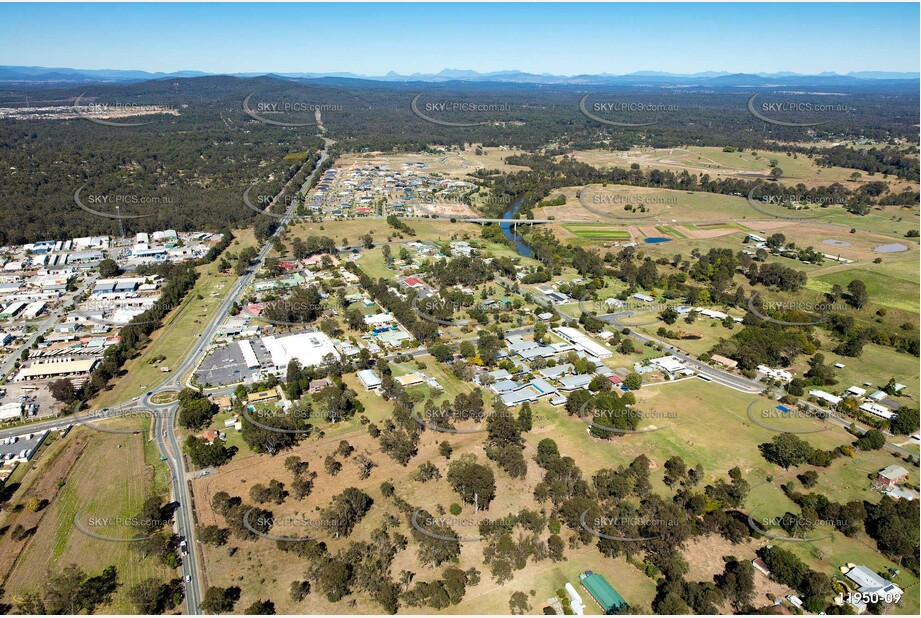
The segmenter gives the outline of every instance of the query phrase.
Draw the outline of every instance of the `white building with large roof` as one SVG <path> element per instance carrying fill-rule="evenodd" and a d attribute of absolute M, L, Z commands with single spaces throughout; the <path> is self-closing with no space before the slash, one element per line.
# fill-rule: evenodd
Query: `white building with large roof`
<path fill-rule="evenodd" d="M 303 366 L 315 366 L 323 364 L 325 358 L 329 355 L 338 360 L 339 356 L 330 337 L 320 332 L 310 332 L 281 337 L 267 336 L 262 338 L 262 343 L 271 356 L 272 362 L 276 369 L 285 372 L 290 361 L 296 359 Z"/>
<path fill-rule="evenodd" d="M 87 374 L 91 372 L 99 361 L 98 358 L 77 359 L 67 358 L 56 358 L 48 361 L 34 363 L 28 367 L 22 368 L 16 376 L 13 381 L 17 382 L 25 380 L 57 378 Z"/>
<path fill-rule="evenodd" d="M 614 355 L 609 349 L 591 339 L 590 337 L 578 330 L 570 327 L 557 327 L 552 331 L 577 348 L 597 358 L 606 358 Z"/>

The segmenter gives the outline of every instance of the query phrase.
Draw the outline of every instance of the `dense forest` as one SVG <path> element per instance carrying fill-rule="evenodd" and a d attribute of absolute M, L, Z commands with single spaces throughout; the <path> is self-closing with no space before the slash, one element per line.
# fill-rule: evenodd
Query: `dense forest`
<path fill-rule="evenodd" d="M 861 150 L 840 145 L 825 149 L 813 149 L 809 152 L 817 155 L 816 162 L 821 165 L 828 166 L 837 166 L 862 170 L 871 174 L 888 174 L 909 180 L 919 181 L 919 159 L 915 156 L 909 156 L 891 148 Z"/>
<path fill-rule="evenodd" d="M 88 91 L 58 88 L 0 91 L 0 107 L 72 106 L 77 98 L 90 105 L 162 105 L 165 113 L 143 116 L 143 126 L 115 127 L 90 122 L 82 118 L 25 120 L 7 117 L 0 121 L 0 200 L 0 244 L 118 232 L 117 219 L 90 217 L 74 203 L 74 196 L 110 196 L 98 209 L 111 210 L 117 195 L 123 198 L 121 215 L 150 215 L 124 221 L 127 233 L 169 227 L 182 231 L 248 224 L 257 214 L 243 203 L 242 192 L 254 186 L 253 195 L 275 195 L 285 182 L 313 160 L 321 145 L 313 111 L 319 108 L 325 128 L 339 151 L 424 151 L 434 147 L 479 143 L 489 147 L 508 145 L 535 153 L 562 154 L 584 148 L 628 149 L 637 145 L 659 147 L 698 145 L 786 151 L 800 149 L 789 142 L 869 139 L 894 144 L 899 140 L 916 143 L 917 135 L 908 131 L 918 123 L 918 92 L 907 86 L 842 87 L 848 113 L 833 114 L 828 124 L 808 129 L 774 126 L 755 119 L 745 108 L 752 89 L 731 87 L 675 89 L 631 86 L 584 88 L 525 84 L 390 83 L 334 78 L 299 80 L 273 78 L 200 77 L 119 85 L 90 86 Z M 820 162 L 917 179 L 917 160 L 890 149 L 843 152 L 840 148 L 809 151 Z M 639 103 L 667 111 L 651 113 L 656 124 L 642 128 L 613 126 L 590 119 L 578 108 L 581 97 L 597 102 Z M 423 120 L 410 106 L 418 94 L 420 111 L 451 103 L 489 106 L 489 111 L 445 111 L 437 118 L 470 126 L 445 126 Z M 627 114 L 626 121 L 649 120 Z"/>

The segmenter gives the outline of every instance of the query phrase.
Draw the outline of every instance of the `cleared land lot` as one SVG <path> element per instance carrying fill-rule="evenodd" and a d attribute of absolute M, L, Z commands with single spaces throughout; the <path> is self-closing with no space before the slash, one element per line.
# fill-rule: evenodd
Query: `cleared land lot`
<path fill-rule="evenodd" d="M 157 456 L 155 446 L 142 434 L 129 435 L 100 432 L 86 427 L 77 427 L 62 442 L 62 450 L 46 461 L 35 486 L 23 496 L 46 493 L 39 484 L 52 482 L 59 490 L 40 513 L 41 517 L 33 534 L 29 537 L 4 586 L 7 595 L 28 590 L 46 578 L 49 572 L 59 573 L 68 564 L 76 564 L 92 575 L 97 575 L 108 565 L 117 567 L 120 586 L 111 604 L 99 610 L 105 613 L 133 613 L 135 608 L 127 599 L 127 589 L 147 578 L 154 577 L 166 582 L 177 574 L 154 558 L 144 558 L 128 543 L 101 540 L 89 537 L 74 527 L 74 517 L 80 512 L 80 520 L 89 529 L 101 535 L 124 539 L 137 533 L 118 521 L 103 525 L 92 525 L 91 518 L 108 519 L 133 517 L 138 514 L 145 499 L 151 495 L 167 496 L 168 472 Z M 121 429 L 142 427 L 144 422 L 137 419 L 106 422 L 106 426 Z"/>
<path fill-rule="evenodd" d="M 526 170 L 529 168 L 506 164 L 504 158 L 523 152 L 506 148 L 483 147 L 481 155 L 476 153 L 477 145 L 468 145 L 465 149 L 431 153 L 414 153 L 386 154 L 378 152 L 345 155 L 337 160 L 335 167 L 344 168 L 357 165 L 386 163 L 392 169 L 399 170 L 403 164 L 423 163 L 426 167 L 417 171 L 429 174 L 437 174 L 462 179 L 479 168 L 509 172 Z"/>
<path fill-rule="evenodd" d="M 720 194 L 640 187 L 611 184 L 606 185 L 596 184 L 586 187 L 580 203 L 579 194 L 583 187 L 566 187 L 553 192 L 550 199 L 563 194 L 566 198 L 566 204 L 533 209 L 535 218 L 553 217 L 559 220 L 582 219 L 620 225 L 643 225 L 655 222 L 690 221 L 725 221 L 729 219 L 764 219 L 764 215 L 750 207 L 745 198 Z M 634 210 L 626 210 L 628 206 Z"/>
<path fill-rule="evenodd" d="M 386 242 L 389 237 L 398 238 L 401 233 L 392 227 L 384 219 L 360 219 L 362 220 L 330 221 L 322 223 L 299 223 L 290 227 L 288 233 L 289 240 L 295 237 L 305 238 L 313 236 L 324 236 L 334 239 L 339 246 L 362 244 L 359 237 L 370 233 L 375 242 Z M 452 223 L 446 220 L 421 219 L 405 219 L 406 224 L 418 233 L 414 238 L 402 233 L 402 240 L 406 241 L 426 239 L 444 242 L 454 239 L 461 239 L 466 234 L 476 238 L 480 236 L 480 227 L 473 223 Z"/>
<path fill-rule="evenodd" d="M 692 146 L 688 148 L 637 148 L 626 151 L 606 151 L 600 150 L 578 151 L 571 154 L 574 158 L 597 167 L 614 167 L 629 168 L 631 164 L 638 163 L 643 169 L 684 170 L 698 175 L 708 174 L 712 177 L 727 176 L 752 179 L 760 176 L 768 177 L 772 168 L 771 161 L 776 159 L 777 165 L 784 172 L 781 182 L 802 183 L 810 187 L 838 182 L 853 189 L 867 181 L 884 180 L 894 189 L 912 185 L 896 178 L 884 179 L 879 175 L 871 177 L 861 171 L 859 181 L 852 181 L 850 176 L 859 170 L 839 167 L 824 168 L 817 165 L 807 156 L 777 152 L 758 152 L 756 156 L 752 151 L 738 152 L 725 152 L 720 147 L 700 147 Z"/>

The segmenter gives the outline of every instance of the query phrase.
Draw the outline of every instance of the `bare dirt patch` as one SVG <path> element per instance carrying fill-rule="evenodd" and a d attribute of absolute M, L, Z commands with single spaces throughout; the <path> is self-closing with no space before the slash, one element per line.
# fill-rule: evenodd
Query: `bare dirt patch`
<path fill-rule="evenodd" d="M 690 581 L 713 581 L 714 576 L 723 572 L 725 564 L 723 557 L 734 556 L 740 560 L 754 560 L 757 556 L 753 548 L 744 543 L 735 545 L 719 535 L 711 535 L 704 537 L 694 537 L 682 553 L 688 563 L 689 569 L 686 579 Z M 752 604 L 757 607 L 769 604 L 773 598 L 781 598 L 788 592 L 787 588 L 773 581 L 756 569 L 755 574 L 755 596 Z M 731 607 L 727 604 L 721 608 L 722 613 L 732 613 Z"/>
<path fill-rule="evenodd" d="M 454 216 L 459 217 L 475 217 L 479 215 L 467 205 L 459 202 L 438 202 L 430 204 L 424 204 L 425 210 L 437 215 L 442 216 L 450 217 Z"/>

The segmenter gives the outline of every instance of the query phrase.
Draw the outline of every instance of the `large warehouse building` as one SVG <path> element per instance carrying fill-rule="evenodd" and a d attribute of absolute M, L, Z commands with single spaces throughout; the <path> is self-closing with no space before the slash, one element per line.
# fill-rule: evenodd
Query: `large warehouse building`
<path fill-rule="evenodd" d="M 13 381 L 59 378 L 89 374 L 100 360 L 96 358 L 80 359 L 68 359 L 64 358 L 33 364 L 20 370 Z"/>
<path fill-rule="evenodd" d="M 319 332 L 297 334 L 284 337 L 265 336 L 261 339 L 266 349 L 270 354 L 276 372 L 285 372 L 291 360 L 296 359 L 303 366 L 316 366 L 322 364 L 327 355 L 331 355 L 338 360 L 339 356 L 330 338 L 324 334 Z"/>

